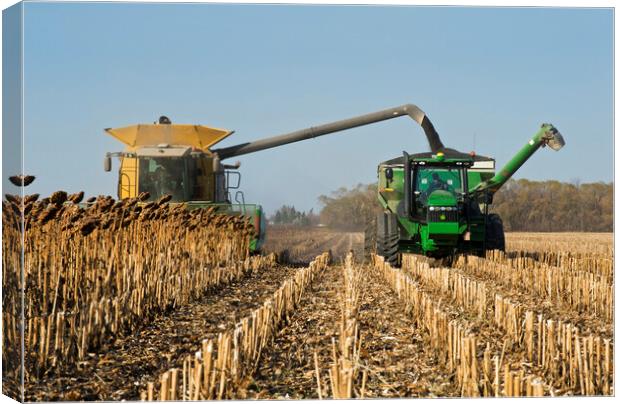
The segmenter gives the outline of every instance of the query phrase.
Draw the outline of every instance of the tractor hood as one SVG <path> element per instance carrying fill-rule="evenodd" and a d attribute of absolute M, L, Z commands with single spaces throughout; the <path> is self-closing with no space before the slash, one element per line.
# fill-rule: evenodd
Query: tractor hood
<path fill-rule="evenodd" d="M 119 128 L 109 128 L 105 129 L 106 132 L 122 142 L 126 145 L 129 151 L 134 151 L 138 148 L 146 146 L 153 146 L 161 144 L 176 145 L 185 145 L 201 149 L 206 152 L 209 152 L 208 148 L 222 140 L 234 132 L 200 125 L 170 124 L 140 124 Z"/>
<path fill-rule="evenodd" d="M 434 190 L 429 196 L 427 202 L 428 206 L 454 206 L 458 203 L 455 197 L 451 192 L 443 190 Z"/>

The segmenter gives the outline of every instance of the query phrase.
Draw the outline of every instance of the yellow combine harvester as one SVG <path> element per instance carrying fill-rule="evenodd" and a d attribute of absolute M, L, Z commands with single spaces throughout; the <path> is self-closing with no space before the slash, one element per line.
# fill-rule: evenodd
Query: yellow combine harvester
<path fill-rule="evenodd" d="M 249 216 L 254 224 L 256 234 L 251 243 L 252 252 L 260 250 L 264 239 L 265 224 L 262 206 L 254 204 L 245 204 L 242 192 L 238 190 L 241 174 L 235 170 L 240 166 L 222 164 L 218 155 L 208 149 L 234 132 L 201 125 L 172 124 L 168 118 L 161 116 L 158 123 L 150 124 L 141 124 L 118 128 L 108 128 L 104 131 L 124 143 L 126 147 L 122 152 L 107 153 L 104 162 L 104 171 L 111 171 L 111 156 L 119 157 L 120 162 L 117 189 L 119 199 L 135 197 L 142 192 L 148 192 L 152 201 L 168 194 L 172 196 L 172 202 L 186 203 L 189 209 L 208 207 L 213 207 L 222 213 Z M 232 190 L 236 190 L 233 203 Z"/>

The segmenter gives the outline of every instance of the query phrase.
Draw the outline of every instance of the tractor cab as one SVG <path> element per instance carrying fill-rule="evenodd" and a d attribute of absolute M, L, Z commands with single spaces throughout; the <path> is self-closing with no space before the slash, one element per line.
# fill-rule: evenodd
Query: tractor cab
<path fill-rule="evenodd" d="M 226 189 L 225 196 L 229 185 L 226 182 L 218 181 L 217 174 L 212 172 L 212 159 L 204 153 L 187 146 L 174 146 L 162 144 L 155 147 L 143 147 L 136 151 L 138 174 L 136 184 L 138 194 L 145 191 L 150 193 L 151 199 L 155 200 L 166 194 L 172 195 L 172 202 L 201 201 L 215 201 L 215 183 L 220 182 L 220 186 Z"/>
<path fill-rule="evenodd" d="M 449 220 L 449 216 L 455 216 L 447 213 L 457 211 L 458 203 L 462 203 L 467 187 L 467 177 L 466 166 L 462 164 L 446 164 L 438 165 L 437 164 L 414 164 L 412 185 L 413 195 L 413 207 L 412 212 L 414 217 L 425 218 L 436 218 L 442 220 Z"/>
<path fill-rule="evenodd" d="M 435 154 L 425 153 L 412 156 L 408 165 L 410 169 L 411 184 L 409 192 L 410 204 L 410 220 L 426 224 L 424 241 L 428 248 L 453 248 L 459 241 L 459 237 L 468 209 L 468 201 L 466 197 L 468 188 L 468 169 L 473 163 L 471 156 L 446 156 L 442 151 Z"/>
<path fill-rule="evenodd" d="M 450 212 L 455 211 L 464 212 L 466 204 L 478 205 L 479 200 L 469 198 L 471 191 L 482 182 L 489 179 L 494 175 L 495 167 L 495 160 L 488 157 L 462 153 L 448 149 L 444 152 L 430 153 L 419 153 L 410 156 L 411 184 L 412 200 L 411 207 L 413 217 L 424 220 L 428 212 L 435 212 L 430 216 L 436 216 L 438 211 Z"/>

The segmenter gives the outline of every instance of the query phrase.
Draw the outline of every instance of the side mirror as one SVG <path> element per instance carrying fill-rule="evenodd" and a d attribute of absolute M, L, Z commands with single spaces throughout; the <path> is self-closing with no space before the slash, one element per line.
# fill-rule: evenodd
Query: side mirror
<path fill-rule="evenodd" d="M 237 171 L 226 171 L 226 184 L 227 188 L 232 189 L 238 189 L 240 185 L 241 175 L 241 173 Z"/>
<path fill-rule="evenodd" d="M 386 179 L 391 181 L 393 178 L 393 172 L 392 168 L 389 167 L 385 169 L 385 175 Z"/>
<path fill-rule="evenodd" d="M 109 172 L 111 171 L 111 165 L 112 167 L 111 158 L 109 154 L 105 154 L 107 155 L 104 158 L 104 171 Z"/>

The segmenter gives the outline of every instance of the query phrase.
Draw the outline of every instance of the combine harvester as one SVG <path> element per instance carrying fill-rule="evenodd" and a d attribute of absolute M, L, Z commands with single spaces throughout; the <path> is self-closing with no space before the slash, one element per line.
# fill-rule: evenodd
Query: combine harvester
<path fill-rule="evenodd" d="M 220 213 L 250 216 L 255 228 L 251 251 L 260 251 L 265 238 L 265 220 L 261 205 L 246 203 L 239 187 L 241 175 L 237 170 L 241 164 L 228 165 L 221 162 L 226 159 L 320 136 L 403 116 L 409 116 L 421 126 L 429 142 L 431 152 L 408 155 L 405 151 L 403 156 L 381 163 L 378 168 L 378 198 L 384 209 L 364 241 L 368 251 L 375 251 L 393 264 L 398 264 L 401 252 L 411 252 L 441 257 L 463 252 L 482 254 L 487 249 L 504 249 L 504 235 L 501 220 L 498 216 L 487 212 L 494 194 L 535 151 L 546 145 L 557 151 L 565 144 L 563 138 L 552 125 L 545 124 L 523 149 L 496 174 L 494 158 L 466 154 L 444 147 L 433 125 L 424 112 L 414 105 L 409 104 L 243 144 L 217 149 L 210 148 L 234 132 L 200 125 L 174 124 L 166 117 L 161 116 L 158 123 L 134 125 L 105 131 L 125 144 L 126 151 L 105 154 L 104 170 L 111 171 L 111 156 L 120 157 L 118 198 L 136 197 L 142 192 L 149 192 L 153 200 L 167 194 L 172 195 L 171 203 L 186 203 L 189 209 L 213 207 Z M 231 191 L 235 191 L 234 202 Z"/>

